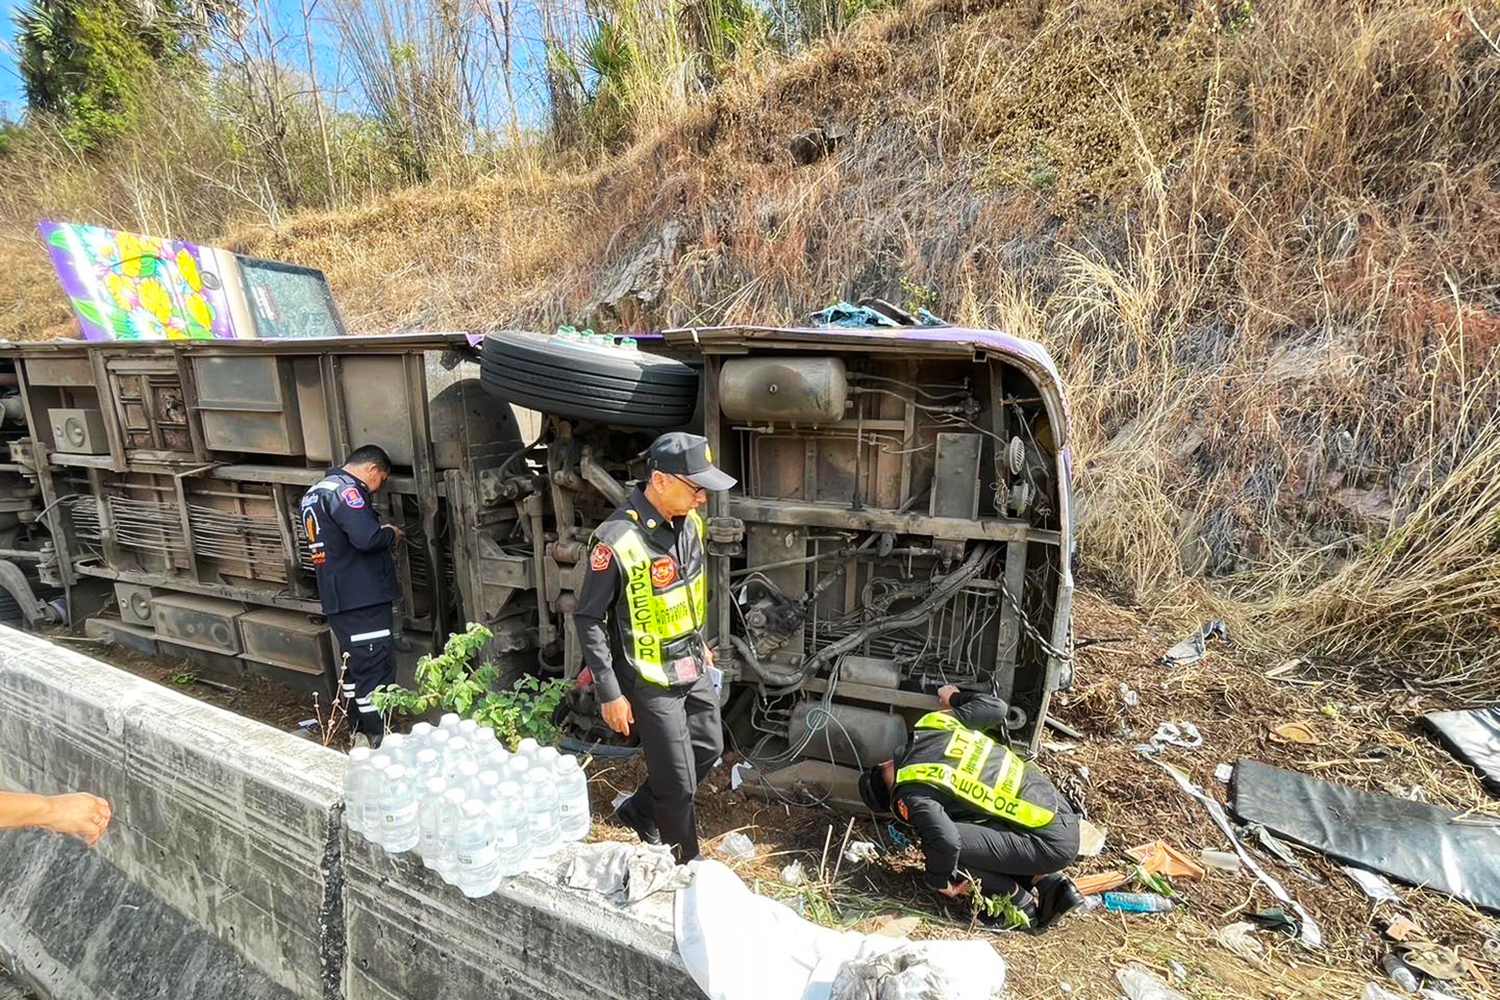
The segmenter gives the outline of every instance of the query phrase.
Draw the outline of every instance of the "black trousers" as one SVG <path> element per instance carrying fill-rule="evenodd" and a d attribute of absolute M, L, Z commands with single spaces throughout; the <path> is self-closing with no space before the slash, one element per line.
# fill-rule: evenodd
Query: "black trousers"
<path fill-rule="evenodd" d="M 327 616 L 341 652 L 347 655 L 347 667 L 341 679 L 341 696 L 345 699 L 350 728 L 376 740 L 384 735 L 383 720 L 369 698 L 372 691 L 380 685 L 396 683 L 396 671 L 393 640 L 393 613 L 391 605 L 385 604 L 344 611 Z"/>
<path fill-rule="evenodd" d="M 628 818 L 654 819 L 664 842 L 671 846 L 678 863 L 686 863 L 700 856 L 695 804 L 695 790 L 723 753 L 723 737 L 718 698 L 707 674 L 688 686 L 668 688 L 639 679 L 629 667 L 617 671 L 623 693 L 629 700 L 648 769 L 648 779 L 618 810 Z"/>
<path fill-rule="evenodd" d="M 1048 826 L 1038 830 L 1021 830 L 1002 825 L 956 823 L 960 839 L 959 869 L 979 880 L 986 895 L 1008 895 L 1018 899 L 1029 890 L 1035 877 L 1057 872 L 1076 861 L 1079 845 L 1078 817 L 1070 813 L 1060 812 Z"/>

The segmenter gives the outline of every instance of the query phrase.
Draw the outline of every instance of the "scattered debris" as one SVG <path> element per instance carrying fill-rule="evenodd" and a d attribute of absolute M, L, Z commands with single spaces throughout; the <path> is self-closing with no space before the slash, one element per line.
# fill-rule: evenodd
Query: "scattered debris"
<path fill-rule="evenodd" d="M 1274 728 L 1271 733 L 1271 741 L 1286 744 L 1295 744 L 1315 746 L 1323 745 L 1323 742 L 1307 724 L 1302 722 L 1290 722 Z"/>
<path fill-rule="evenodd" d="M 1321 948 L 1323 943 L 1321 929 L 1310 913 L 1288 894 L 1280 882 L 1263 870 L 1241 845 L 1222 805 L 1209 796 L 1180 770 L 1160 760 L 1155 762 L 1171 776 L 1181 789 L 1204 805 L 1214 822 L 1239 855 L 1242 861 L 1271 892 L 1281 902 L 1292 907 L 1302 920 L 1298 931 L 1299 939 L 1308 947 L 1315 950 Z"/>
<path fill-rule="evenodd" d="M 1381 960 L 1381 965 L 1391 980 L 1408 993 L 1417 993 L 1419 989 L 1419 981 L 1415 972 L 1395 953 L 1388 953 Z"/>
<path fill-rule="evenodd" d="M 1233 780 L 1234 766 L 1230 763 L 1221 763 L 1215 769 L 1214 773 L 1216 780 L 1223 784 L 1227 785 Z"/>
<path fill-rule="evenodd" d="M 1206 870 L 1189 857 L 1174 847 L 1159 840 L 1126 850 L 1126 855 L 1138 862 L 1145 871 L 1153 874 L 1192 880 L 1203 879 Z"/>
<path fill-rule="evenodd" d="M 1229 641 L 1228 627 L 1224 622 L 1215 620 L 1204 624 L 1196 633 L 1185 638 L 1166 652 L 1162 658 L 1162 664 L 1170 666 L 1183 666 L 1198 662 L 1204 657 L 1210 644 Z"/>
<path fill-rule="evenodd" d="M 884 914 L 875 919 L 875 927 L 869 932 L 875 935 L 886 937 L 902 939 L 908 938 L 910 934 L 921 926 L 922 918 L 915 916 L 904 916 L 897 914 Z"/>
<path fill-rule="evenodd" d="M 582 845 L 564 873 L 564 881 L 570 888 L 585 889 L 610 897 L 619 904 L 632 904 L 658 892 L 679 889 L 691 879 L 688 870 L 677 866 L 668 846 L 605 842 Z"/>
<path fill-rule="evenodd" d="M 845 860 L 852 863 L 864 863 L 875 859 L 879 853 L 875 844 L 867 841 L 856 841 L 849 844 L 843 855 Z"/>
<path fill-rule="evenodd" d="M 1400 994 L 1395 994 L 1376 983 L 1372 982 L 1367 984 L 1362 994 L 1361 1000 L 1405 1000 Z"/>
<path fill-rule="evenodd" d="M 1124 705 L 1131 708 L 1139 707 L 1141 700 L 1138 692 L 1122 681 L 1119 685 L 1119 691 L 1121 700 Z"/>
<path fill-rule="evenodd" d="M 1307 723 L 1286 723 L 1271 730 L 1271 741 L 1280 744 L 1300 744 L 1306 747 L 1322 747 L 1323 742 Z"/>
<path fill-rule="evenodd" d="M 1216 939 L 1220 945 L 1235 954 L 1247 960 L 1253 960 L 1260 957 L 1264 952 L 1264 947 L 1254 934 L 1257 928 L 1253 923 L 1241 921 L 1223 927 L 1216 933 Z"/>
<path fill-rule="evenodd" d="M 1083 896 L 1097 896 L 1123 885 L 1129 881 L 1129 877 L 1117 871 L 1099 873 L 1083 876 L 1074 879 L 1075 886 Z"/>
<path fill-rule="evenodd" d="M 1300 930 L 1298 923 L 1279 908 L 1271 908 L 1266 910 L 1254 911 L 1246 914 L 1247 918 L 1263 931 L 1283 933 L 1295 938 L 1299 936 Z"/>
<path fill-rule="evenodd" d="M 806 871 L 801 861 L 795 861 L 782 869 L 781 878 L 784 883 L 791 886 L 800 886 L 806 882 Z"/>
<path fill-rule="evenodd" d="M 1430 942 L 1408 941 L 1400 943 L 1396 946 L 1396 952 L 1406 964 L 1432 978 L 1447 982 L 1459 978 L 1463 971 L 1460 957 L 1453 949 Z"/>
<path fill-rule="evenodd" d="M 1449 753 L 1476 772 L 1490 794 L 1500 796 L 1500 706 L 1466 711 L 1455 711 L 1429 714 L 1422 717 L 1421 722 L 1438 740 Z"/>
<path fill-rule="evenodd" d="M 1103 894 L 1104 907 L 1112 912 L 1147 913 L 1162 913 L 1171 912 L 1175 907 L 1173 900 L 1156 893 L 1129 893 L 1107 892 Z"/>
<path fill-rule="evenodd" d="M 1173 746 L 1189 750 L 1201 748 L 1204 741 L 1202 735 L 1192 722 L 1161 722 L 1148 743 L 1138 746 L 1136 751 L 1146 754 L 1156 753 L 1168 746 Z"/>
<path fill-rule="evenodd" d="M 692 867 L 692 882 L 678 893 L 674 913 L 675 942 L 684 967 L 709 1000 L 763 1000 L 768 997 L 822 996 L 835 1000 L 910 1000 L 935 996 L 958 1000 L 986 1000 L 1006 987 L 1006 964 L 988 941 L 905 941 L 825 928 L 806 921 L 782 903 L 755 894 L 733 871 L 717 861 L 700 861 Z"/>
<path fill-rule="evenodd" d="M 897 828 L 893 822 L 886 824 L 885 834 L 891 841 L 894 850 L 904 850 L 908 849 L 912 846 L 912 842 L 901 830 Z"/>
<path fill-rule="evenodd" d="M 717 852 L 724 858 L 731 861 L 741 861 L 750 859 L 756 856 L 756 849 L 752 840 L 742 832 L 735 831 L 726 835 L 720 842 Z"/>
<path fill-rule="evenodd" d="M 1132 964 L 1116 971 L 1116 977 L 1121 989 L 1130 1000 L 1187 1000 L 1184 996 L 1168 986 L 1158 977 L 1143 966 Z"/>
<path fill-rule="evenodd" d="M 731 791 L 738 791 L 748 775 L 755 769 L 752 764 L 741 762 L 733 765 L 730 774 Z"/>
<path fill-rule="evenodd" d="M 1292 658 L 1264 672 L 1263 676 L 1269 679 L 1277 679 L 1295 671 L 1308 664 L 1308 660 L 1301 658 Z"/>
<path fill-rule="evenodd" d="M 1492 912 L 1500 912 L 1500 857 L 1493 828 L 1456 822 L 1458 814 L 1426 804 L 1373 794 L 1251 761 L 1242 761 L 1237 767 L 1233 804 L 1238 815 L 1345 863 L 1377 870 L 1402 882 L 1443 892 Z"/>
<path fill-rule="evenodd" d="M 1105 846 L 1107 837 L 1107 829 L 1097 826 L 1088 820 L 1084 819 L 1079 821 L 1080 837 L 1080 844 L 1078 852 L 1079 857 L 1098 857 L 1102 852 Z"/>
<path fill-rule="evenodd" d="M 1238 855 L 1234 853 L 1205 849 L 1200 852 L 1200 862 L 1204 867 L 1229 872 L 1240 872 L 1242 864 Z"/>
<path fill-rule="evenodd" d="M 1377 907 L 1385 902 L 1400 903 L 1399 896 L 1387 880 L 1378 874 L 1352 866 L 1340 866 L 1347 876 L 1357 884 L 1364 894 L 1374 902 Z"/>
<path fill-rule="evenodd" d="M 1386 925 L 1383 932 L 1387 937 L 1395 941 L 1406 941 L 1427 936 L 1416 923 L 1404 915 L 1396 915 Z"/>

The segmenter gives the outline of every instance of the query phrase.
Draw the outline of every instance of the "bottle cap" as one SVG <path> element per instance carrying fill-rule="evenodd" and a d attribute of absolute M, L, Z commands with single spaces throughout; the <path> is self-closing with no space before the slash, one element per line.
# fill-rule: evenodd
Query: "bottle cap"
<path fill-rule="evenodd" d="M 399 764 L 393 764 L 386 768 L 385 773 L 386 780 L 395 781 L 405 780 L 407 776 L 407 768 Z"/>
<path fill-rule="evenodd" d="M 428 748 L 418 752 L 416 759 L 419 767 L 425 767 L 435 764 L 438 758 L 438 751 Z"/>
<path fill-rule="evenodd" d="M 349 755 L 351 762 L 358 763 L 368 760 L 372 755 L 371 749 L 366 747 L 359 747 L 352 749 Z"/>
<path fill-rule="evenodd" d="M 483 814 L 486 808 L 485 803 L 477 799 L 466 799 L 462 807 L 465 816 L 471 818 L 477 817 Z"/>

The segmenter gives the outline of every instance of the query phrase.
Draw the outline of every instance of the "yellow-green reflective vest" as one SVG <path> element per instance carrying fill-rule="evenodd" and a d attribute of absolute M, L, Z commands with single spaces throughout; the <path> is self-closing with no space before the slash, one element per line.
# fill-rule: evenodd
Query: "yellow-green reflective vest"
<path fill-rule="evenodd" d="M 687 566 L 678 566 L 673 580 L 661 587 L 653 579 L 653 563 L 668 556 L 652 556 L 645 543 L 639 527 L 627 520 L 606 521 L 596 532 L 596 537 L 614 552 L 622 576 L 623 600 L 627 614 L 621 625 L 626 653 L 639 676 L 655 684 L 670 686 L 663 655 L 663 645 L 698 631 L 707 622 L 707 560 L 703 558 L 690 578 Z M 686 518 L 702 544 L 705 532 L 703 518 L 696 512 L 690 512 Z"/>
<path fill-rule="evenodd" d="M 917 730 L 944 730 L 952 734 L 944 754 L 956 763 L 914 763 L 899 768 L 894 784 L 915 783 L 939 787 L 981 812 L 1030 828 L 1041 828 L 1052 822 L 1054 811 L 1022 799 L 1020 794 L 1026 766 L 1020 757 L 982 733 L 965 728 L 951 715 L 935 712 L 926 715 L 915 724 Z M 985 780 L 986 766 L 997 749 L 1002 755 L 998 778 L 991 783 Z"/>

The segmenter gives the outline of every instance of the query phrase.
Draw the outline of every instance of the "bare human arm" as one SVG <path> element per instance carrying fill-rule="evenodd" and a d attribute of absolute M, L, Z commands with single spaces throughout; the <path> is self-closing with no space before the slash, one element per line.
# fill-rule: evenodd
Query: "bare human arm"
<path fill-rule="evenodd" d="M 112 818 L 112 808 L 107 800 L 85 793 L 74 793 L 51 796 L 23 793 L 0 792 L 0 830 L 15 829 L 40 829 L 81 838 L 92 847 L 102 838 Z"/>

